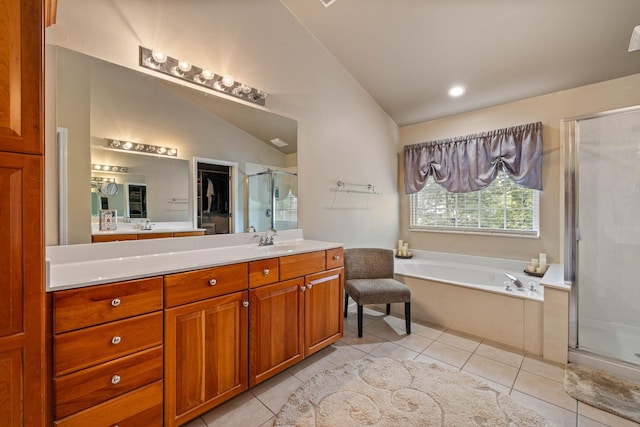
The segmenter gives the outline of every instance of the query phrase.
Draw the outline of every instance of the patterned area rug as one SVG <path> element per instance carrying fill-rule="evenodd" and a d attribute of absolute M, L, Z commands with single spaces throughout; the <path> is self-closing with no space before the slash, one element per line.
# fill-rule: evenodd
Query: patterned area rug
<path fill-rule="evenodd" d="M 472 426 L 550 426 L 542 416 L 516 403 L 509 397 L 464 373 L 447 370 L 434 364 L 429 364 L 413 361 L 384 358 L 365 358 L 348 363 L 339 368 L 325 371 L 313 377 L 294 393 L 276 417 L 275 426 L 394 426 L 449 426 L 453 427 Z"/>
<path fill-rule="evenodd" d="M 565 368 L 564 387 L 569 395 L 589 405 L 634 421 L 640 424 L 640 384 L 631 383 L 604 372 L 581 365 L 570 364 Z"/>

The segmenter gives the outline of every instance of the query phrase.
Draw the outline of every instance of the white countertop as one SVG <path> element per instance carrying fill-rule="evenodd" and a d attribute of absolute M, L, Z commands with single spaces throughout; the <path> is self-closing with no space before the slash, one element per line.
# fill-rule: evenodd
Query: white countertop
<path fill-rule="evenodd" d="M 303 239 L 302 230 L 288 230 L 279 232 L 274 245 L 261 247 L 255 242 L 254 235 L 263 233 L 250 233 L 189 237 L 177 239 L 159 239 L 47 247 L 47 270 L 46 291 L 53 291 L 81 287 L 192 270 L 261 259 L 329 249 L 343 246 L 344 244 Z"/>
<path fill-rule="evenodd" d="M 96 222 L 92 224 L 92 235 L 134 234 L 149 234 L 174 232 L 197 231 L 207 231 L 203 228 L 194 228 L 192 222 L 151 222 L 152 229 L 146 230 L 141 229 L 142 224 L 144 224 L 144 221 L 134 221 L 126 223 L 119 221 L 115 230 L 99 230 L 99 226 Z"/>

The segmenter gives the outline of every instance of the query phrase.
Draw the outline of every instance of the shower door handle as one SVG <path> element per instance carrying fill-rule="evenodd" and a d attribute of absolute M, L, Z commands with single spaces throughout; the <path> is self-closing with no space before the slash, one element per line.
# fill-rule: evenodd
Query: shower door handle
<path fill-rule="evenodd" d="M 582 239 L 582 229 L 577 227 L 575 233 L 576 241 L 581 241 Z"/>

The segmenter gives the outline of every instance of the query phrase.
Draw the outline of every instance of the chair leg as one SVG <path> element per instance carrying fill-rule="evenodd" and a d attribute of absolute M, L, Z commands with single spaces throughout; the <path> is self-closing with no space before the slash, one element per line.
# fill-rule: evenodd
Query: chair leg
<path fill-rule="evenodd" d="M 357 305 L 357 315 L 358 333 L 358 337 L 361 338 L 363 334 L 363 306 L 361 305 Z"/>
<path fill-rule="evenodd" d="M 405 315 L 406 331 L 407 335 L 411 334 L 411 315 L 410 302 L 406 302 L 405 305 Z"/>
<path fill-rule="evenodd" d="M 386 315 L 390 315 L 390 306 L 391 308 L 390 304 L 386 304 Z"/>
<path fill-rule="evenodd" d="M 344 317 L 347 318 L 347 314 L 348 306 L 349 295 L 345 292 L 344 310 Z"/>

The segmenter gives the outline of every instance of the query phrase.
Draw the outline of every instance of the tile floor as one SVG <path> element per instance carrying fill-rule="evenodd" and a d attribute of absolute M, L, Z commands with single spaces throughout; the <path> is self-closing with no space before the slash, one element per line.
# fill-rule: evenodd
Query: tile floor
<path fill-rule="evenodd" d="M 497 390 L 509 395 L 521 404 L 542 414 L 556 426 L 586 427 L 607 426 L 615 427 L 640 426 L 635 423 L 576 401 L 562 389 L 563 369 L 518 351 L 489 342 L 480 338 L 463 334 L 436 326 L 412 323 L 412 335 L 405 335 L 403 319 L 365 308 L 364 335 L 361 339 L 357 337 L 355 306 L 351 306 L 349 316 L 346 320 L 344 337 L 333 345 L 313 355 L 285 371 L 188 423 L 186 427 L 213 427 L 226 426 L 261 427 L 273 426 L 275 415 L 287 401 L 290 395 L 312 376 L 324 370 L 334 368 L 352 360 L 366 356 L 385 357 L 414 360 L 437 364 L 453 370 L 463 371 L 487 383 Z"/>

